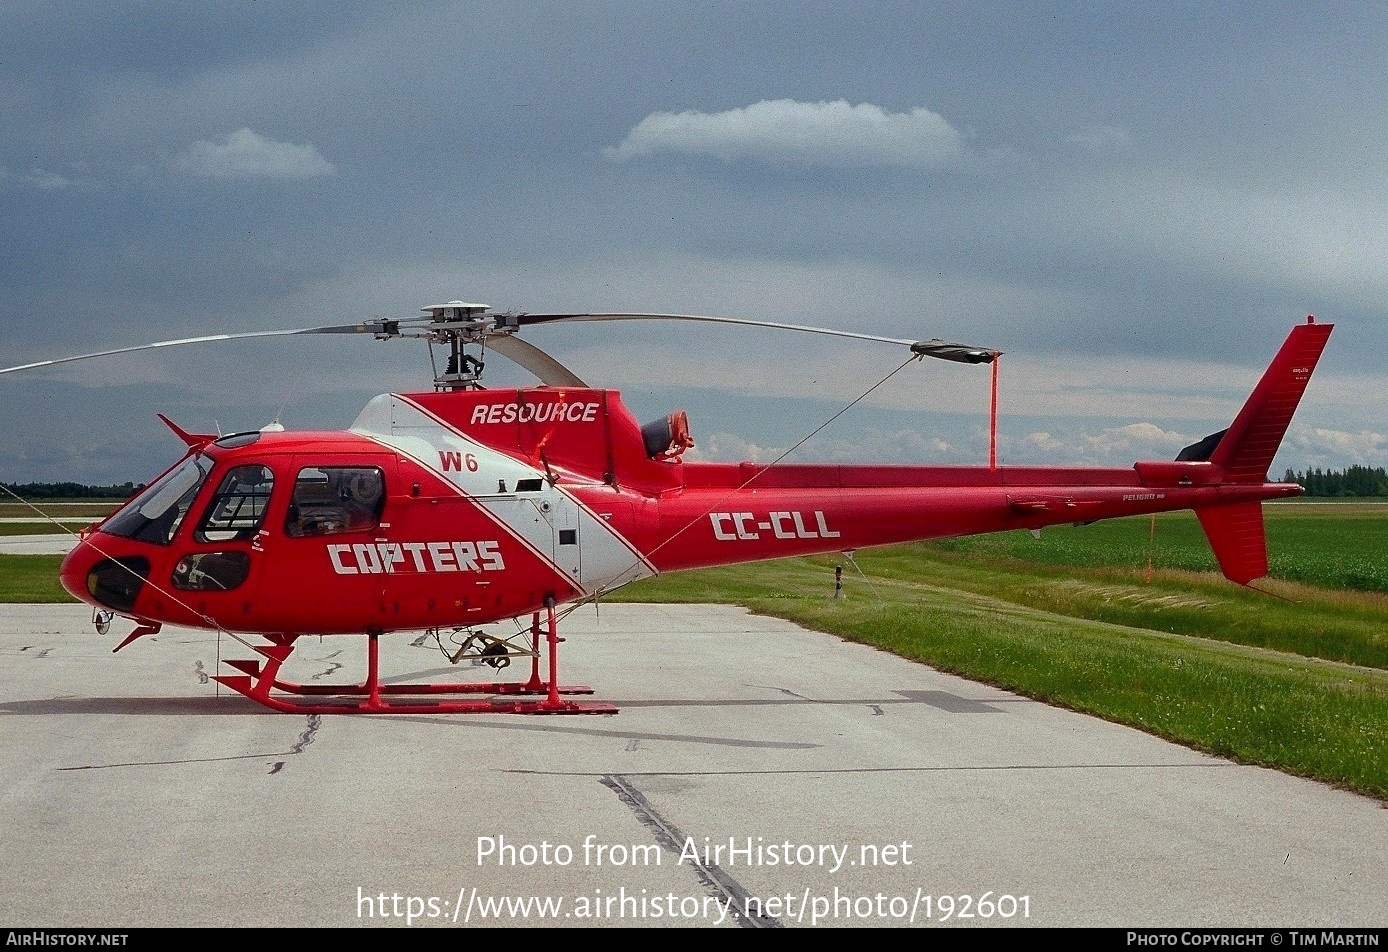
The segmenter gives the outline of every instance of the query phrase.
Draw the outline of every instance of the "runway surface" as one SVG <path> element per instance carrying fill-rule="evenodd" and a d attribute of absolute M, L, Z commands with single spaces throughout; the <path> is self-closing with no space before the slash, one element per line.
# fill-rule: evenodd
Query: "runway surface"
<path fill-rule="evenodd" d="M 1384 927 L 1388 921 L 1388 811 L 1375 801 L 1288 776 L 1207 757 L 1123 727 L 1044 705 L 790 624 L 727 607 L 616 605 L 585 609 L 566 619 L 562 680 L 590 684 L 622 713 L 603 716 L 346 716 L 270 713 L 208 681 L 220 658 L 251 656 L 228 637 L 175 628 L 111 654 L 129 624 L 97 637 L 82 606 L 0 606 L 0 843 L 0 922 L 16 927 L 255 926 L 837 926 Z M 285 674 L 308 683 L 350 680 L 364 671 L 364 638 L 328 638 L 301 645 Z M 404 634 L 381 639 L 383 675 L 489 680 L 490 669 L 453 668 L 433 644 Z"/>
<path fill-rule="evenodd" d="M 8 536 L 0 536 L 0 555 L 13 554 L 65 554 L 72 549 L 76 541 L 74 536 L 57 533 Z"/>

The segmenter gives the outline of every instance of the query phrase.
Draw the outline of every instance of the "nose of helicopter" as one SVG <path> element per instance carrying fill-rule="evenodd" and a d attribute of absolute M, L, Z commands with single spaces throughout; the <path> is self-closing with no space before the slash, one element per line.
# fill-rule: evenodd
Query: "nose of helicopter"
<path fill-rule="evenodd" d="M 84 540 L 79 542 L 66 555 L 61 564 L 59 576 L 60 583 L 65 590 L 74 597 L 85 602 L 91 602 L 91 596 L 86 587 L 86 576 L 93 563 L 93 550 Z"/>
<path fill-rule="evenodd" d="M 149 575 L 150 563 L 146 557 L 135 555 L 110 557 L 83 538 L 65 557 L 60 568 L 60 582 L 63 588 L 81 601 L 103 608 L 123 612 L 131 610 Z"/>

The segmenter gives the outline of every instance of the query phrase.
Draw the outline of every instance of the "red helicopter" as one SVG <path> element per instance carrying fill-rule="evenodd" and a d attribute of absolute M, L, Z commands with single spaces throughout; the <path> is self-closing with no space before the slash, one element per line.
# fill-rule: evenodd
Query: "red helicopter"
<path fill-rule="evenodd" d="M 683 410 L 641 426 L 614 390 L 589 387 L 556 360 L 516 335 L 524 327 L 552 322 L 660 318 L 778 327 L 904 346 L 910 360 L 926 357 L 996 365 L 997 350 L 938 341 L 909 341 L 804 326 L 689 315 L 613 314 L 488 314 L 489 307 L 454 301 L 416 318 L 183 339 L 0 369 L 0 374 L 135 350 L 240 338 L 308 334 L 369 334 L 379 339 L 414 337 L 446 348 L 447 365 L 428 392 L 378 395 L 343 432 L 287 432 L 278 426 L 226 436 L 190 433 L 159 415 L 188 447 L 183 457 L 121 508 L 85 532 L 61 565 L 62 586 L 92 607 L 100 634 L 117 614 L 137 624 L 115 651 L 170 624 L 261 636 L 257 659 L 226 662 L 240 673 L 216 677 L 220 683 L 276 711 L 338 713 L 612 713 L 614 705 L 573 698 L 592 689 L 559 683 L 559 620 L 564 612 L 638 579 L 669 571 L 858 549 L 912 541 L 1194 509 L 1226 578 L 1243 585 L 1268 573 L 1261 501 L 1298 495 L 1300 486 L 1267 482 L 1268 470 L 1333 327 L 1310 318 L 1293 329 L 1231 426 L 1183 449 L 1174 461 L 1139 461 L 1127 469 L 1002 466 L 965 466 L 712 463 L 682 460 L 693 443 Z M 502 668 L 528 658 L 529 679 L 486 683 L 381 684 L 378 639 L 383 633 L 431 632 L 452 660 Z M 279 676 L 300 636 L 367 635 L 367 673 L 361 685 L 304 685 Z M 540 386 L 489 390 L 480 382 L 486 348 L 498 351 L 539 377 Z M 515 635 L 488 634 L 481 626 L 516 619 Z"/>

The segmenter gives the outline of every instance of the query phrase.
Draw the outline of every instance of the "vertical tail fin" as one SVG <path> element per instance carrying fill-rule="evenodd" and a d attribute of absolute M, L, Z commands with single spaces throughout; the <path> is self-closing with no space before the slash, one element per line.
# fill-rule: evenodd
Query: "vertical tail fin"
<path fill-rule="evenodd" d="M 1308 318 L 1308 322 L 1294 328 L 1234 421 L 1219 440 L 1208 459 L 1222 469 L 1226 482 L 1261 483 L 1266 481 L 1268 471 L 1334 326 L 1314 323 L 1314 318 Z"/>
<path fill-rule="evenodd" d="M 1310 316 L 1306 323 L 1294 328 L 1229 428 L 1185 448 L 1176 459 L 1184 461 L 1208 461 L 1221 468 L 1223 484 L 1264 484 L 1268 471 L 1334 326 L 1316 323 Z M 1268 558 L 1261 500 L 1251 500 L 1217 505 L 1196 510 L 1198 518 L 1225 577 L 1244 585 L 1268 573 Z"/>

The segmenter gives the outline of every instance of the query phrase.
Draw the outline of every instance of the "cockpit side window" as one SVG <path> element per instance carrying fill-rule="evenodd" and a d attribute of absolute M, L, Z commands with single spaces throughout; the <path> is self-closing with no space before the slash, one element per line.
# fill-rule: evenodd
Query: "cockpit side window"
<path fill-rule="evenodd" d="M 273 471 L 262 464 L 253 464 L 234 467 L 227 472 L 210 501 L 196 534 L 196 539 L 201 542 L 218 542 L 244 540 L 253 536 L 263 523 L 274 481 Z"/>
<path fill-rule="evenodd" d="M 383 471 L 374 467 L 339 467 L 326 466 L 303 468 L 297 476 L 286 523 L 286 534 L 292 537 L 303 537 L 374 530 L 378 528 L 386 497 Z"/>
<path fill-rule="evenodd" d="M 101 532 L 136 540 L 166 545 L 171 541 L 213 465 L 209 457 L 199 454 L 187 459 L 144 490 L 101 526 Z"/>

